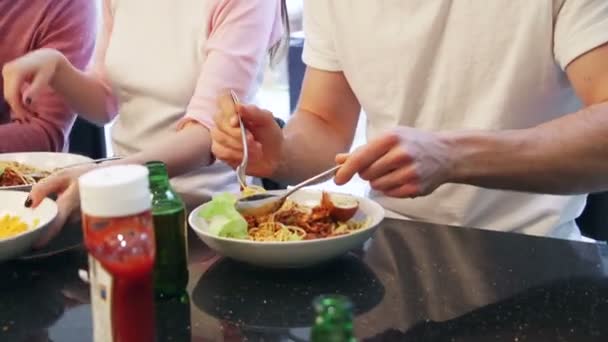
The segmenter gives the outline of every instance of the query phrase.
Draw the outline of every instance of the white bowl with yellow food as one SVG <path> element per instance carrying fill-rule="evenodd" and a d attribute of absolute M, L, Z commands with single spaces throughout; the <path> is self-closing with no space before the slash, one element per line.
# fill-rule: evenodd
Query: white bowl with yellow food
<path fill-rule="evenodd" d="M 58 210 L 56 203 L 50 199 L 46 199 L 36 208 L 25 208 L 24 203 L 28 194 L 21 191 L 5 191 L 0 191 L 0 263 L 17 257 L 31 249 L 34 244 L 44 233 L 49 225 L 57 216 Z"/>
<path fill-rule="evenodd" d="M 200 206 L 189 214 L 189 224 L 200 239 L 220 255 L 258 266 L 273 268 L 294 268 L 310 266 L 335 258 L 363 245 L 372 235 L 384 217 L 384 210 L 379 204 L 370 199 L 346 194 L 327 193 L 341 210 L 336 211 L 331 208 L 320 208 L 322 201 L 323 191 L 304 189 L 296 192 L 290 196 L 284 206 L 270 217 L 263 217 L 255 220 L 250 217 L 243 217 L 235 210 L 218 208 L 218 203 L 225 194 L 219 195 L 209 202 Z M 346 218 L 343 211 L 350 211 Z M 274 194 L 282 191 L 269 191 Z"/>

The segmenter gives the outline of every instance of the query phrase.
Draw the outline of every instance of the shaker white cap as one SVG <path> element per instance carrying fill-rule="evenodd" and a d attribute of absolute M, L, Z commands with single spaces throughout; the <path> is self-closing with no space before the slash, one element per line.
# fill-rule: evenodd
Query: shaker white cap
<path fill-rule="evenodd" d="M 149 187 L 148 170 L 146 167 L 139 165 L 117 165 L 95 169 L 83 175 L 79 179 L 79 187 L 82 212 L 88 215 L 96 217 L 123 217 L 138 214 L 151 209 L 151 195 Z"/>

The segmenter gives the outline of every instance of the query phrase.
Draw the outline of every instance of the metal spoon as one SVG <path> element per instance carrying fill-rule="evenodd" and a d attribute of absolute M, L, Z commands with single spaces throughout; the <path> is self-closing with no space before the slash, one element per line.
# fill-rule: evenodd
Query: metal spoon
<path fill-rule="evenodd" d="M 244 215 L 260 216 L 271 213 L 279 209 L 283 204 L 287 198 L 289 196 L 303 187 L 334 173 L 341 167 L 341 165 L 337 165 L 298 184 L 282 194 L 265 193 L 257 194 L 239 199 L 236 203 L 236 208 L 238 212 Z"/>

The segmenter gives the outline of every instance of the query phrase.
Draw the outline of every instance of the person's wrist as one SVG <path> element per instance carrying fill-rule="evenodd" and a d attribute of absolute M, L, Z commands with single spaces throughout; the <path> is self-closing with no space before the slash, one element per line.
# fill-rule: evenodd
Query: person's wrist
<path fill-rule="evenodd" d="M 267 173 L 260 178 L 265 189 L 270 190 L 286 188 L 286 184 L 282 181 L 280 177 L 280 173 L 278 165 L 273 166 L 275 167 L 268 168 L 271 169 Z"/>
<path fill-rule="evenodd" d="M 445 151 L 446 159 L 445 163 L 446 179 L 446 183 L 466 183 L 468 179 L 472 176 L 471 159 L 470 157 L 474 155 L 477 144 L 475 135 L 465 132 L 440 132 L 438 135 L 439 140 L 446 149 Z"/>
<path fill-rule="evenodd" d="M 60 52 L 56 50 L 52 50 L 54 61 L 55 66 L 53 72 L 50 82 L 51 87 L 54 88 L 56 87 L 58 82 L 66 72 L 71 65 L 67 58 Z"/>
<path fill-rule="evenodd" d="M 282 162 L 281 161 L 282 158 L 280 156 L 274 160 L 269 162 L 267 165 L 267 170 L 268 170 L 265 174 L 263 178 L 266 179 L 271 180 L 275 182 L 281 182 L 284 173 L 281 166 Z"/>
<path fill-rule="evenodd" d="M 287 179 L 284 175 L 286 174 L 284 167 L 286 166 L 284 160 L 279 153 L 278 157 L 274 158 L 266 164 L 266 169 L 263 175 L 259 176 L 263 184 L 266 189 L 281 189 L 285 188 L 288 184 Z"/>
<path fill-rule="evenodd" d="M 275 121 L 280 130 L 276 136 L 276 141 L 274 145 L 276 148 L 275 153 L 273 153 L 274 157 L 268 162 L 267 167 L 267 171 L 261 178 L 264 180 L 280 184 L 282 184 L 284 178 L 287 158 L 284 157 L 286 151 L 284 151 L 285 144 L 284 142 L 285 138 L 282 130 L 285 124 L 281 119 L 275 117 Z"/>
<path fill-rule="evenodd" d="M 448 148 L 448 152 L 450 160 L 450 165 L 448 175 L 448 182 L 466 184 L 477 184 L 481 180 L 485 179 L 496 173 L 499 169 L 501 173 L 509 163 L 505 159 L 513 156 L 513 153 L 520 153 L 526 150 L 527 143 L 532 141 L 526 130 L 507 130 L 503 131 L 465 131 L 440 133 L 441 138 Z"/>

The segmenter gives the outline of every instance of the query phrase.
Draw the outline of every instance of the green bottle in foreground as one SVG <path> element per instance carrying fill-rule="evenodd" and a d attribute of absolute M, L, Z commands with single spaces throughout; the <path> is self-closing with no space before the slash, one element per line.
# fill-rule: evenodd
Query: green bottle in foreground
<path fill-rule="evenodd" d="M 146 164 L 149 171 L 149 180 L 152 197 L 152 211 L 155 231 L 156 251 L 154 274 L 154 288 L 157 297 L 178 296 L 184 292 L 188 282 L 188 264 L 186 212 L 184 203 L 170 185 L 168 173 L 165 164 L 161 162 L 150 162 Z"/>
<path fill-rule="evenodd" d="M 316 317 L 314 325 L 311 332 L 311 342 L 356 342 L 353 331 L 353 307 L 351 301 L 344 296 L 332 295 L 330 296 L 321 296 L 315 299 L 313 305 L 316 312 Z"/>

